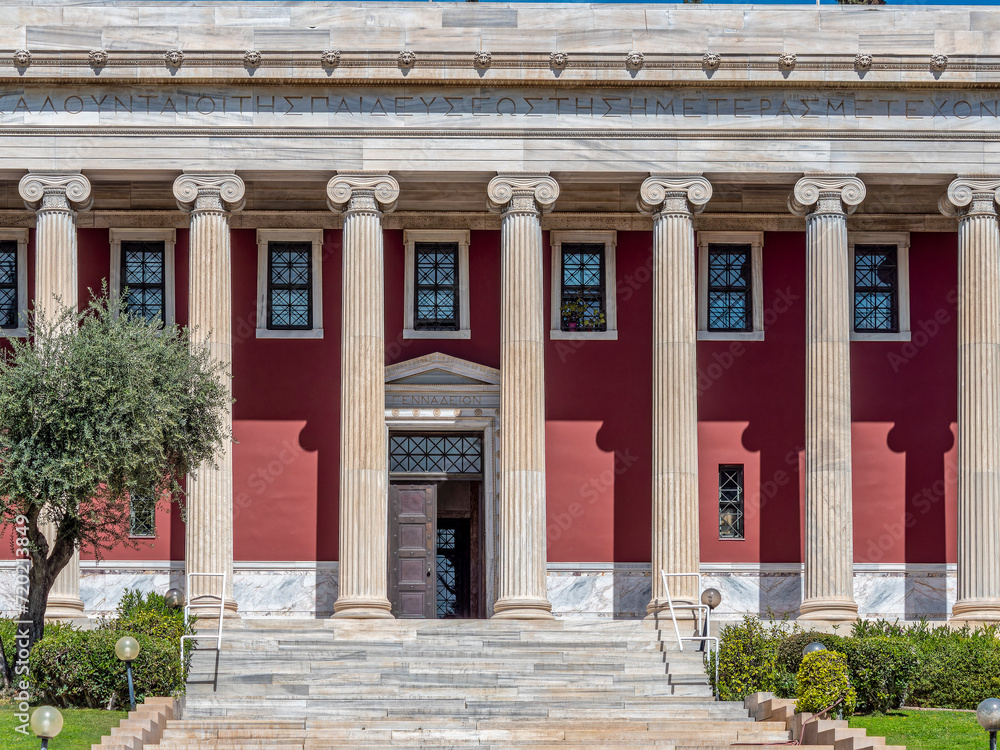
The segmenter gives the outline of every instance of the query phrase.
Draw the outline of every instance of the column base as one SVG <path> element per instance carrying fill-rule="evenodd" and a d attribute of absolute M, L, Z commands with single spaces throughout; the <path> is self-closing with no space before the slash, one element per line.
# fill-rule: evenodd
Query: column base
<path fill-rule="evenodd" d="M 218 613 L 218 597 L 213 595 L 199 595 L 191 599 L 187 604 L 195 605 L 196 607 L 192 612 L 193 615 L 197 616 L 199 621 L 217 620 Z M 234 620 L 241 620 L 238 610 L 238 606 L 235 600 L 231 598 L 224 598 L 223 603 L 223 618 L 227 623 Z"/>
<path fill-rule="evenodd" d="M 801 603 L 798 620 L 834 622 L 852 622 L 858 620 L 858 605 L 853 599 L 832 597 L 808 599 Z"/>
<path fill-rule="evenodd" d="M 331 617 L 346 619 L 395 619 L 391 613 L 391 605 L 387 598 L 372 598 L 356 597 L 350 598 L 340 597 L 334 603 L 334 613 Z"/>
<path fill-rule="evenodd" d="M 976 622 L 1000 622 L 1000 599 L 988 598 L 971 598 L 957 601 L 953 607 L 951 619 L 969 623 Z"/>
<path fill-rule="evenodd" d="M 551 610 L 551 604 L 546 598 L 501 598 L 494 604 L 494 614 L 491 619 L 534 620 L 549 620 L 554 619 Z"/>
<path fill-rule="evenodd" d="M 670 620 L 670 610 L 669 605 L 666 599 L 658 599 L 654 598 L 646 605 L 647 615 L 645 619 L 651 619 Z M 690 605 L 696 602 L 692 599 L 674 599 L 675 615 L 677 620 L 691 620 L 695 619 L 695 611 L 688 609 L 676 609 L 678 607 L 684 605 Z"/>
<path fill-rule="evenodd" d="M 47 600 L 44 616 L 45 621 L 64 621 L 87 620 L 82 600 L 78 597 L 70 596 L 50 595 Z"/>

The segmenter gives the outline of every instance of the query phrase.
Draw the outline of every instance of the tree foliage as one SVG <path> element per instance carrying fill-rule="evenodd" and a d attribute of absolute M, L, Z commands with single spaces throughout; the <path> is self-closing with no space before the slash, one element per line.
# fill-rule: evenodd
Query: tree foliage
<path fill-rule="evenodd" d="M 211 357 L 207 344 L 192 343 L 188 330 L 129 314 L 121 299 L 108 298 L 106 291 L 92 298 L 84 312 L 63 309 L 55 315 L 30 319 L 28 341 L 11 340 L 0 362 L 0 521 L 7 524 L 25 523 L 31 564 L 29 592 L 21 617 L 33 621 L 31 643 L 42 636 L 44 607 L 52 584 L 77 547 L 93 553 L 98 559 L 115 545 L 138 546 L 129 536 L 129 498 L 152 498 L 158 504 L 184 499 L 183 479 L 232 438 L 226 412 L 230 401 L 227 372 Z M 40 528 L 45 521 L 55 526 L 54 538 L 47 541 Z"/>

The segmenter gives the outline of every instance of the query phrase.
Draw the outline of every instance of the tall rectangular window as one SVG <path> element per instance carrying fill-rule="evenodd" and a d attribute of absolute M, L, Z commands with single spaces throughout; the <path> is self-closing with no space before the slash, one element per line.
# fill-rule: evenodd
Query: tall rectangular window
<path fill-rule="evenodd" d="M 561 331 L 607 331 L 607 315 L 605 293 L 605 245 L 596 243 L 563 243 L 561 262 L 562 275 L 561 286 Z"/>
<path fill-rule="evenodd" d="M 414 246 L 414 330 L 437 331 L 455 331 L 460 329 L 459 300 L 459 243 L 443 242 L 416 242 Z"/>
<path fill-rule="evenodd" d="M 152 498 L 146 497 L 133 497 L 130 502 L 130 537 L 156 537 L 155 526 L 156 505 Z"/>
<path fill-rule="evenodd" d="M 18 244 L 16 240 L 1 240 L 0 245 L 0 328 L 18 328 L 19 322 L 20 301 L 18 297 Z"/>
<path fill-rule="evenodd" d="M 753 330 L 751 264 L 751 244 L 719 244 L 711 243 L 708 248 L 708 276 L 707 299 L 708 310 L 707 331 L 744 332 Z"/>
<path fill-rule="evenodd" d="M 158 321 L 162 323 L 165 319 L 165 246 L 163 242 L 153 241 L 121 241 L 121 288 L 126 294 L 125 307 L 127 311 L 151 321 Z"/>
<path fill-rule="evenodd" d="M 720 539 L 744 540 L 744 465 L 719 465 L 719 535 Z"/>
<path fill-rule="evenodd" d="M 313 291 L 312 268 L 312 242 L 268 242 L 268 275 L 267 300 L 268 330 L 307 330 L 312 328 L 312 297 Z"/>
<path fill-rule="evenodd" d="M 897 256 L 897 245 L 855 245 L 854 266 L 854 331 L 861 333 L 886 332 L 899 332 L 899 280 Z"/>

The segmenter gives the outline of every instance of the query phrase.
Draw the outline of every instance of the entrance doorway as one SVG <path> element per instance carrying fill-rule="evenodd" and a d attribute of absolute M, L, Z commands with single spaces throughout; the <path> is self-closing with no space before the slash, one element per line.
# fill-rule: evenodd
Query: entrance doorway
<path fill-rule="evenodd" d="M 482 435 L 429 434 L 419 435 L 390 434 L 389 540 L 389 594 L 393 615 L 398 618 L 485 618 L 482 494 Z"/>

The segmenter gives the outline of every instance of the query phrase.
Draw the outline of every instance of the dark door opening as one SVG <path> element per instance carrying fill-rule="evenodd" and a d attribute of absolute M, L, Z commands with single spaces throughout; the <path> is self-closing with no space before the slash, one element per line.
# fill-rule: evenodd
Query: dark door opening
<path fill-rule="evenodd" d="M 484 617 L 481 515 L 480 510 L 481 480 L 440 480 L 423 482 L 392 482 L 390 486 L 389 532 L 389 590 L 393 616 L 399 618 L 422 618 L 463 619 Z"/>

